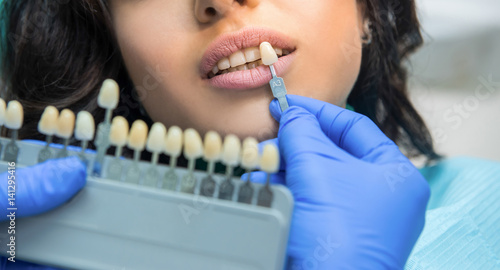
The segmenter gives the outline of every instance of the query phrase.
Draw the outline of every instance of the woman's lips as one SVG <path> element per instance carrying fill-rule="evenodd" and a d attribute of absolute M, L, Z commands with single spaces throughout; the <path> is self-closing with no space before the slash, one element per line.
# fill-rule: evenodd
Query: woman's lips
<path fill-rule="evenodd" d="M 269 66 L 263 65 L 249 70 L 231 72 L 219 75 L 209 79 L 205 79 L 209 85 L 215 88 L 230 89 L 251 89 L 261 87 L 269 83 L 272 78 L 272 75 Z M 294 52 L 288 55 L 280 57 L 277 62 L 273 65 L 276 71 L 277 76 L 281 76 L 286 73 L 286 72 L 292 63 L 296 55 L 294 50 Z"/>
<path fill-rule="evenodd" d="M 236 52 L 247 48 L 258 47 L 262 42 L 267 41 L 275 48 L 280 48 L 292 53 L 282 57 L 274 65 L 278 74 L 283 74 L 290 64 L 294 57 L 295 48 L 294 43 L 289 37 L 279 32 L 270 29 L 258 27 L 246 27 L 236 32 L 226 33 L 221 35 L 212 42 L 208 47 L 202 58 L 200 65 L 201 79 L 214 87 L 230 89 L 240 89 L 253 88 L 261 86 L 268 82 L 272 77 L 268 66 L 261 66 L 249 70 L 235 71 L 219 75 L 212 78 L 208 78 L 208 74 L 220 60 L 231 55 Z"/>

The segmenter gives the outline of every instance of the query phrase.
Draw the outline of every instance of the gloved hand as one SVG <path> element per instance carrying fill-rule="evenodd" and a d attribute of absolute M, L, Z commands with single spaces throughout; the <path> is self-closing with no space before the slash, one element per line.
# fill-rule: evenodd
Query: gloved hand
<path fill-rule="evenodd" d="M 271 114 L 280 124 L 278 138 L 264 143 L 278 143 L 282 159 L 281 172 L 272 177 L 273 182 L 285 184 L 293 194 L 295 203 L 288 248 L 288 269 L 402 269 L 424 225 L 425 211 L 430 192 L 428 185 L 423 177 L 392 141 L 385 136 L 369 118 L 325 102 L 293 95 L 287 95 L 290 107 L 282 114 L 276 99 L 270 105 Z M 265 178 L 264 172 L 255 172 L 251 178 L 258 182 L 263 182 Z"/>
<path fill-rule="evenodd" d="M 39 214 L 50 210 L 62 204 L 76 194 L 86 183 L 86 168 L 79 158 L 74 156 L 66 158 L 49 160 L 43 163 L 24 168 L 16 168 L 14 176 L 16 184 L 15 195 L 16 218 Z M 7 172 L 2 172 L 0 176 L 0 221 L 4 221 L 8 219 L 9 211 L 6 209 L 10 207 L 8 199 L 8 177 L 11 175 Z M 36 143 L 40 144 L 42 142 L 30 141 L 32 143 Z M 71 147 L 72 149 L 77 150 L 77 147 Z"/>

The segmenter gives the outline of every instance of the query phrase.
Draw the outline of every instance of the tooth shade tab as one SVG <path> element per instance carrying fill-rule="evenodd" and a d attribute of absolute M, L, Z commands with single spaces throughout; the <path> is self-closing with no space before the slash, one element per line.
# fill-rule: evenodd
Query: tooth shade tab
<path fill-rule="evenodd" d="M 144 150 L 144 149 L 148 135 L 148 127 L 146 123 L 142 120 L 138 120 L 134 121 L 130 130 L 130 133 L 127 140 L 128 144 L 127 144 L 129 148 L 137 151 L 141 151 Z"/>
<path fill-rule="evenodd" d="M 6 104 L 4 100 L 0 98 L 0 126 L 3 126 L 5 122 L 6 110 Z"/>
<path fill-rule="evenodd" d="M 47 106 L 42 114 L 41 118 L 38 124 L 38 131 L 42 134 L 49 136 L 53 135 L 57 132 L 58 124 L 59 112 L 57 108 L 53 106 Z"/>
<path fill-rule="evenodd" d="M 85 111 L 80 111 L 77 115 L 76 121 L 75 136 L 76 139 L 82 141 L 89 141 L 93 139 L 95 132 L 95 126 L 94 117 L 89 112 Z"/>
<path fill-rule="evenodd" d="M 260 159 L 260 166 L 261 170 L 266 172 L 269 173 L 274 173 L 278 172 L 280 160 L 279 151 L 276 145 L 270 143 L 265 145 Z"/>
<path fill-rule="evenodd" d="M 103 83 L 98 97 L 98 104 L 101 108 L 108 109 L 115 109 L 117 106 L 119 99 L 119 87 L 115 80 L 110 79 L 106 79 Z"/>
<path fill-rule="evenodd" d="M 259 155 L 258 142 L 255 138 L 251 137 L 247 137 L 243 142 L 242 150 L 241 167 L 248 170 L 252 170 L 256 168 L 259 164 Z"/>
<path fill-rule="evenodd" d="M 109 133 L 110 142 L 112 145 L 122 147 L 126 145 L 129 132 L 129 124 L 127 120 L 123 117 L 121 116 L 116 116 L 112 121 L 110 129 L 110 135 Z"/>
<path fill-rule="evenodd" d="M 5 126 L 10 129 L 19 129 L 22 127 L 24 115 L 23 110 L 21 103 L 16 100 L 11 100 L 7 105 L 5 116 Z"/>
<path fill-rule="evenodd" d="M 260 44 L 260 51 L 263 63 L 268 66 L 273 64 L 277 62 L 278 61 L 278 57 L 276 52 L 269 42 L 264 42 Z"/>
<path fill-rule="evenodd" d="M 165 139 L 165 153 L 170 156 L 173 157 L 178 157 L 180 154 L 182 149 L 183 143 L 183 133 L 182 129 L 177 126 L 173 126 L 168 129 L 167 135 Z"/>
<path fill-rule="evenodd" d="M 184 131 L 184 154 L 186 158 L 192 160 L 192 159 L 196 159 L 202 156 L 203 154 L 203 144 L 201 138 L 199 134 L 196 130 L 190 128 Z"/>
<path fill-rule="evenodd" d="M 240 158 L 241 147 L 241 143 L 239 139 L 236 135 L 230 134 L 225 137 L 223 147 L 222 162 L 228 166 L 235 166 L 239 164 Z"/>
<path fill-rule="evenodd" d="M 162 152 L 164 150 L 166 133 L 167 131 L 165 127 L 162 123 L 157 122 L 155 123 L 154 123 L 150 130 L 147 143 L 146 148 L 149 152 L 154 153 Z"/>
<path fill-rule="evenodd" d="M 59 116 L 57 124 L 57 130 L 56 134 L 57 136 L 65 139 L 69 139 L 73 134 L 74 127 L 75 123 L 75 115 L 72 111 L 68 109 L 63 109 L 65 110 L 62 110 Z"/>
<path fill-rule="evenodd" d="M 217 132 L 213 131 L 210 131 L 205 134 L 204 143 L 204 159 L 207 161 L 216 161 L 220 158 L 222 150 L 222 141 L 221 137 Z"/>

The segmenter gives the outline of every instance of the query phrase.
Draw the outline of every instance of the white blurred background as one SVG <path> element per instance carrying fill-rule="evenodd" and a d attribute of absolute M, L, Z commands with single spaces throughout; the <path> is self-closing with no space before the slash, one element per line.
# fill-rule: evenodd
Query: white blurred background
<path fill-rule="evenodd" d="M 426 121 L 433 134 L 437 150 L 447 156 L 455 156 L 464 155 L 500 161 L 500 0 L 417 0 L 417 6 L 425 40 L 424 46 L 411 58 L 410 71 L 410 93 L 417 108 Z"/>

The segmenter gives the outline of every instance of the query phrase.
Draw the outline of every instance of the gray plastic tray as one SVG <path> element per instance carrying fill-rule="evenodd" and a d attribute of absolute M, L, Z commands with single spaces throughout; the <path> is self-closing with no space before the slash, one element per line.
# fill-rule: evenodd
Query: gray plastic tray
<path fill-rule="evenodd" d="M 255 197 L 262 185 L 253 184 L 255 190 L 253 204 L 238 203 L 235 195 L 232 202 L 199 196 L 197 187 L 195 194 L 189 194 L 88 176 L 85 188 L 63 206 L 44 214 L 32 217 L 17 219 L 16 224 L 16 258 L 42 264 L 74 269 L 214 269 L 227 270 L 284 269 L 287 242 L 293 205 L 293 198 L 288 189 L 282 186 L 271 186 L 275 198 L 270 208 L 257 206 Z M 19 141 L 20 153 L 17 164 L 17 169 L 35 164 L 38 152 L 43 147 Z M 236 195 L 242 181 L 233 178 Z M 145 171 L 151 164 L 141 161 L 141 172 Z M 7 162 L 1 161 L 0 172 L 7 170 Z M 181 178 L 186 172 L 184 168 L 176 168 Z M 195 173 L 199 182 L 205 174 L 199 171 Z M 167 170 L 166 166 L 158 165 L 161 175 Z M 219 183 L 224 179 L 221 175 L 217 175 L 215 180 Z M 104 169 L 112 157 L 106 156 Z M 4 146 L 8 140 L 0 137 L 1 142 Z M 92 159 L 94 155 L 88 154 L 87 158 Z M 124 160 L 124 165 L 132 161 Z"/>

